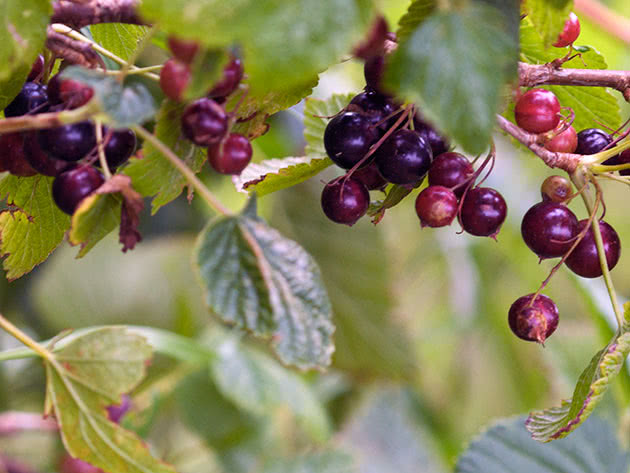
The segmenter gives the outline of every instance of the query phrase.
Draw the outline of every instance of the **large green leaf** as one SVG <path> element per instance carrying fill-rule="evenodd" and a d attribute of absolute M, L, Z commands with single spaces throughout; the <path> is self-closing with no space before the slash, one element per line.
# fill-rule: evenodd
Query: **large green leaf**
<path fill-rule="evenodd" d="M 206 301 L 210 309 L 224 321 L 250 331 L 259 336 L 271 338 L 274 348 L 283 362 L 303 368 L 323 368 L 329 364 L 333 350 L 332 335 L 334 330 L 330 302 L 322 282 L 319 269 L 310 255 L 296 243 L 286 238 L 255 216 L 255 197 L 241 215 L 218 218 L 212 221 L 199 236 L 194 253 L 194 259 L 202 286 L 206 291 Z"/>
<path fill-rule="evenodd" d="M 525 2 L 521 2 L 523 6 L 522 9 L 534 26 L 535 30 L 541 39 L 545 48 L 547 48 L 557 40 L 559 34 L 562 32 L 564 24 L 568 18 L 569 14 L 573 7 L 573 0 L 528 0 Z"/>
<path fill-rule="evenodd" d="M 396 33 L 398 41 L 404 41 L 414 32 L 416 28 L 432 14 L 436 10 L 437 2 L 434 0 L 413 0 L 409 6 L 405 14 L 399 19 L 398 29 Z"/>
<path fill-rule="evenodd" d="M 496 9 L 483 3 L 468 5 L 458 10 L 435 13 L 418 27 L 406 42 L 402 42 L 391 58 L 386 75 L 387 86 L 402 97 L 418 104 L 424 114 L 437 128 L 456 141 L 468 152 L 475 154 L 483 152 L 489 145 L 495 122 L 495 115 L 499 107 L 502 87 L 516 76 L 517 52 L 517 39 L 509 33 L 510 20 Z"/>
<path fill-rule="evenodd" d="M 298 457 L 290 458 L 276 458 L 266 463 L 262 469 L 262 473 L 355 473 L 356 471 L 352 457 L 343 452 L 331 451 L 312 453 Z"/>
<path fill-rule="evenodd" d="M 61 242 L 70 224 L 70 217 L 61 211 L 54 203 L 52 196 L 52 178 L 39 175 L 27 178 L 22 178 L 6 174 L 0 181 L 0 199 L 5 199 L 10 208 L 0 213 L 0 249 L 2 254 L 6 256 L 3 265 L 8 279 L 15 279 L 29 272 L 37 265 L 44 261 Z"/>
<path fill-rule="evenodd" d="M 474 440 L 457 462 L 456 473 L 531 473 L 600 473 L 627 472 L 630 467 L 630 453 L 621 449 L 613 427 L 601 419 L 592 418 L 577 432 L 569 438 L 558 441 L 550 445 L 543 445 L 531 439 L 523 425 L 523 417 L 500 421 L 491 427 Z"/>
<path fill-rule="evenodd" d="M 148 27 L 144 26 L 118 23 L 104 23 L 89 26 L 91 33 L 94 40 L 106 49 L 127 61 L 133 55 L 137 48 L 139 43 L 146 35 L 148 31 Z"/>
<path fill-rule="evenodd" d="M 77 258 L 83 257 L 100 241 L 107 235 L 116 228 L 120 221 L 122 198 L 117 194 L 93 194 L 82 201 L 72 217 L 72 225 L 69 235 L 69 240 L 72 245 L 81 245 Z"/>

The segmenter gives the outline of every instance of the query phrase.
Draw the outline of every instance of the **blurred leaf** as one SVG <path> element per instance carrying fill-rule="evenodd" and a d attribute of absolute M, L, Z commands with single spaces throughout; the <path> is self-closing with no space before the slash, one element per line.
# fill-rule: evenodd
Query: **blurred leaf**
<path fill-rule="evenodd" d="M 101 240 L 118 226 L 120 222 L 121 206 L 121 197 L 115 194 L 93 194 L 82 200 L 72 217 L 72 226 L 69 233 L 69 240 L 72 245 L 82 245 L 77 256 L 79 258 L 84 256 Z"/>
<path fill-rule="evenodd" d="M 293 458 L 277 458 L 270 461 L 262 468 L 262 473 L 353 473 L 356 471 L 352 457 L 342 452 L 332 451 L 313 453 Z"/>
<path fill-rule="evenodd" d="M 386 210 L 394 207 L 404 200 L 404 198 L 412 192 L 412 190 L 400 185 L 392 184 L 386 189 L 386 195 L 384 199 L 371 203 L 369 208 L 367 214 L 372 217 L 372 222 L 376 224 L 380 222 L 384 215 Z"/>
<path fill-rule="evenodd" d="M 329 120 L 347 106 L 355 94 L 334 94 L 326 100 L 321 100 L 310 98 L 305 101 L 304 112 L 304 137 L 307 144 L 304 153 L 308 156 L 322 157 L 326 156 L 326 152 L 323 141 L 324 133 Z"/>
<path fill-rule="evenodd" d="M 403 42 L 415 31 L 417 27 L 431 15 L 436 9 L 436 0 L 413 0 L 409 6 L 407 11 L 399 21 L 398 28 L 396 34 L 398 42 Z"/>
<path fill-rule="evenodd" d="M 0 180 L 0 199 L 5 199 L 10 208 L 0 213 L 0 250 L 3 255 L 7 255 L 3 262 L 3 267 L 7 272 L 6 277 L 10 280 L 16 279 L 29 272 L 37 265 L 44 261 L 61 242 L 70 223 L 70 217 L 61 211 L 55 204 L 52 198 L 52 178 L 39 175 L 33 177 L 23 178 L 5 174 Z"/>
<path fill-rule="evenodd" d="M 103 23 L 101 24 L 95 24 L 90 26 L 90 31 L 94 40 L 106 49 L 127 61 L 133 55 L 137 48 L 139 43 L 146 35 L 149 27 L 137 25 L 118 23 Z"/>
<path fill-rule="evenodd" d="M 573 0 L 528 0 L 522 3 L 522 9 L 532 23 L 536 32 L 542 40 L 544 47 L 548 48 L 557 40 L 559 35 L 562 31 L 565 23 L 573 7 Z"/>
<path fill-rule="evenodd" d="M 212 220 L 199 236 L 194 252 L 194 259 L 202 286 L 206 292 L 206 301 L 210 309 L 225 322 L 252 331 L 255 335 L 270 338 L 275 351 L 283 362 L 303 368 L 321 368 L 328 365 L 334 348 L 332 341 L 333 324 L 330 303 L 316 263 L 304 249 L 255 217 L 255 198 L 252 198 L 243 213 L 237 216 L 223 217 Z"/>
<path fill-rule="evenodd" d="M 532 440 L 523 425 L 524 418 L 501 420 L 476 438 L 460 458 L 457 464 L 456 473 L 503 473 L 507 471 L 514 473 L 582 473 L 627 472 L 630 467 L 630 454 L 621 449 L 614 428 L 599 418 L 592 418 L 577 432 L 569 438 L 555 442 L 550 445 L 544 445 Z"/>
<path fill-rule="evenodd" d="M 195 56 L 191 68 L 191 79 L 185 91 L 185 98 L 190 99 L 196 99 L 206 95 L 214 83 L 219 79 L 224 67 L 227 62 L 227 56 L 224 51 L 217 49 L 201 49 Z"/>

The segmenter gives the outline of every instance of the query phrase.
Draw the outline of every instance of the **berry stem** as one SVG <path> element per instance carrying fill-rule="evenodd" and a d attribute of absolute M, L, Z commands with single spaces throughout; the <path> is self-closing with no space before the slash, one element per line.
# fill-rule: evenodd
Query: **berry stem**
<path fill-rule="evenodd" d="M 64 111 L 21 116 L 2 119 L 0 121 L 0 134 L 6 133 L 40 129 L 52 128 L 68 124 L 80 122 L 90 118 L 99 113 L 99 105 L 93 101 L 90 101 L 85 105 L 77 109 Z"/>
<path fill-rule="evenodd" d="M 122 83 L 124 79 L 129 73 L 133 68 L 138 69 L 135 65 L 136 62 L 141 53 L 145 50 L 146 47 L 153 37 L 157 30 L 154 26 L 149 28 L 147 32 L 138 43 L 135 48 L 133 52 L 128 59 L 122 66 L 118 80 Z"/>
<path fill-rule="evenodd" d="M 52 353 L 29 336 L 9 321 L 0 313 L 0 328 L 18 340 L 33 351 L 38 355 L 48 361 L 54 360 Z"/>
<path fill-rule="evenodd" d="M 108 165 L 105 153 L 105 146 L 103 138 L 103 128 L 101 120 L 95 120 L 95 127 L 97 143 L 97 147 L 99 160 L 102 170 L 106 180 L 111 179 L 112 175 Z"/>
<path fill-rule="evenodd" d="M 153 134 L 149 132 L 141 126 L 134 126 L 133 130 L 145 140 L 152 144 L 156 149 L 160 151 L 165 158 L 179 171 L 193 188 L 202 196 L 209 206 L 218 213 L 228 216 L 232 214 L 214 195 L 186 164 L 167 146 Z"/>

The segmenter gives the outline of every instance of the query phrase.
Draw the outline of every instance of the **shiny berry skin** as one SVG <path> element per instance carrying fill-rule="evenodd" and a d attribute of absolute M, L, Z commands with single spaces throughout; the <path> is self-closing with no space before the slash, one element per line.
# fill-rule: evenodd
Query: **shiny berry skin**
<path fill-rule="evenodd" d="M 432 151 L 434 157 L 444 153 L 448 151 L 450 147 L 449 141 L 443 136 L 438 133 L 433 127 L 416 116 L 414 119 L 414 128 L 417 132 L 421 133 L 428 142 L 431 147 Z"/>
<path fill-rule="evenodd" d="M 252 149 L 251 144 L 245 136 L 235 133 L 231 133 L 223 142 L 213 145 L 208 148 L 208 160 L 213 169 L 219 173 L 236 175 L 240 174 L 251 161 L 252 153 Z"/>
<path fill-rule="evenodd" d="M 505 201 L 499 192 L 491 188 L 486 188 L 478 187 L 469 190 L 466 194 L 461 208 L 460 221 L 463 228 L 466 232 L 476 236 L 485 236 L 494 237 L 498 234 L 499 230 L 507 215 L 507 206 Z"/>
<path fill-rule="evenodd" d="M 541 194 L 543 201 L 550 201 L 561 204 L 564 203 L 571 194 L 571 184 L 566 178 L 557 175 L 553 175 L 546 178 L 541 185 Z"/>
<path fill-rule="evenodd" d="M 420 133 L 410 130 L 402 129 L 391 134 L 382 144 L 375 153 L 375 161 L 380 174 L 389 182 L 397 184 L 417 184 L 422 180 L 430 168 L 433 158 L 431 147 Z"/>
<path fill-rule="evenodd" d="M 619 164 L 617 165 L 625 164 L 629 164 L 630 162 L 630 150 L 625 150 L 617 156 L 614 164 Z M 630 169 L 625 169 L 627 170 L 620 170 L 619 173 L 621 175 L 626 176 L 630 175 Z"/>
<path fill-rule="evenodd" d="M 38 133 L 39 145 L 53 157 L 62 160 L 72 162 L 77 161 L 83 158 L 96 147 L 96 139 L 94 126 L 90 121 L 86 121 L 43 130 Z"/>
<path fill-rule="evenodd" d="M 177 102 L 182 100 L 183 94 L 191 79 L 191 72 L 188 65 L 175 59 L 169 59 L 164 65 L 160 73 L 160 85 L 162 90 L 167 97 Z"/>
<path fill-rule="evenodd" d="M 170 36 L 167 41 L 168 46 L 172 53 L 175 58 L 183 63 L 188 64 L 192 63 L 196 54 L 199 50 L 199 46 L 197 42 L 189 40 L 185 40 Z"/>
<path fill-rule="evenodd" d="M 372 190 L 383 189 L 387 185 L 387 181 L 381 176 L 375 163 L 373 162 L 368 165 L 360 168 L 354 171 L 351 178 L 361 181 L 365 185 L 368 190 Z"/>
<path fill-rule="evenodd" d="M 55 177 L 67 169 L 71 165 L 67 161 L 56 159 L 48 155 L 40 146 L 37 132 L 31 131 L 24 134 L 24 154 L 26 159 L 34 170 L 43 175 Z"/>
<path fill-rule="evenodd" d="M 127 129 L 122 129 L 118 130 L 113 130 L 105 146 L 105 154 L 108 166 L 112 169 L 116 168 L 127 161 L 134 152 L 136 148 L 137 141 L 135 133 L 131 130 Z M 103 137 L 107 137 L 108 131 L 104 129 Z"/>
<path fill-rule="evenodd" d="M 524 215 L 521 226 L 521 232 L 523 240 L 534 253 L 542 259 L 561 257 L 568 251 L 573 244 L 578 233 L 578 220 L 571 210 L 565 206 L 554 202 L 541 202 L 531 207 Z"/>
<path fill-rule="evenodd" d="M 366 187 L 359 181 L 352 178 L 342 178 L 325 186 L 322 192 L 321 201 L 322 208 L 327 217 L 334 222 L 351 226 L 355 223 L 367 212 L 370 201 L 369 193 Z"/>
<path fill-rule="evenodd" d="M 580 131 L 577 136 L 578 140 L 578 144 L 576 150 L 576 154 L 586 155 L 590 155 L 598 153 L 611 144 L 613 140 L 611 136 L 603 130 L 595 128 L 591 128 Z"/>
<path fill-rule="evenodd" d="M 226 97 L 233 93 L 237 88 L 243 77 L 244 73 L 244 69 L 241 61 L 239 58 L 232 56 L 229 63 L 225 67 L 221 79 L 215 84 L 208 94 L 209 97 L 216 98 L 221 98 Z"/>
<path fill-rule="evenodd" d="M 574 153 L 577 148 L 578 142 L 577 133 L 573 127 L 574 126 L 569 126 L 566 130 L 556 136 L 544 144 L 545 148 L 550 151 L 562 153 Z"/>
<path fill-rule="evenodd" d="M 556 304 L 547 296 L 540 294 L 532 301 L 534 294 L 530 294 L 521 297 L 514 302 L 509 309 L 508 322 L 511 329 L 516 336 L 527 341 L 533 341 L 543 344 L 545 340 L 551 336 L 558 326 L 559 318 L 558 310 Z"/>
<path fill-rule="evenodd" d="M 223 108 L 212 99 L 202 98 L 189 105 L 185 108 L 181 118 L 181 125 L 183 134 L 191 141 L 198 146 L 209 146 L 219 142 L 227 132 L 228 118 Z"/>
<path fill-rule="evenodd" d="M 5 117 L 15 117 L 25 115 L 28 113 L 42 113 L 48 110 L 48 100 L 47 87 L 48 86 L 32 82 L 26 82 L 18 94 L 8 106 L 4 110 Z"/>
<path fill-rule="evenodd" d="M 428 181 L 430 186 L 443 186 L 451 189 L 457 187 L 454 191 L 459 198 L 464 191 L 466 186 L 464 184 L 469 181 L 474 172 L 474 168 L 465 156 L 455 152 L 447 152 L 439 155 L 435 158 L 428 173 Z"/>
<path fill-rule="evenodd" d="M 349 169 L 353 167 L 364 158 L 370 148 L 377 140 L 379 135 L 377 130 L 372 126 L 370 118 L 367 115 L 355 112 L 344 112 L 339 114 L 329 121 L 326 127 L 324 135 L 324 146 L 329 157 L 335 164 L 345 169 Z M 368 164 L 367 160 L 364 165 Z"/>
<path fill-rule="evenodd" d="M 70 109 L 74 109 L 86 104 L 93 96 L 94 92 L 92 88 L 78 81 L 71 79 L 62 79 L 59 73 L 51 78 L 48 84 L 48 93 L 51 104 L 63 104 Z"/>
<path fill-rule="evenodd" d="M 514 110 L 516 122 L 521 128 L 531 133 L 543 133 L 554 129 L 560 121 L 559 113 L 561 108 L 558 100 L 554 93 L 544 89 L 532 89 L 521 96 L 517 102 Z"/>
<path fill-rule="evenodd" d="M 0 135 L 0 170 L 9 172 L 14 175 L 22 177 L 30 177 L 38 173 L 33 169 L 25 158 L 23 146 L 24 141 L 21 133 L 16 132 Z"/>
<path fill-rule="evenodd" d="M 62 173 L 53 181 L 52 192 L 54 201 L 61 210 L 67 214 L 72 215 L 82 200 L 91 194 L 103 184 L 104 180 L 102 174 L 94 167 L 87 165 L 83 165 Z"/>
<path fill-rule="evenodd" d="M 366 60 L 364 66 L 364 75 L 367 86 L 382 93 L 383 92 L 382 81 L 386 65 L 385 56 L 383 55 L 376 55 Z"/>
<path fill-rule="evenodd" d="M 395 123 L 398 116 L 391 116 L 389 119 L 385 120 L 388 116 L 392 115 L 398 108 L 390 98 L 371 89 L 368 89 L 357 95 L 351 100 L 350 104 L 357 107 L 370 118 L 370 122 L 373 126 L 377 126 L 382 135 L 389 130 Z"/>
<path fill-rule="evenodd" d="M 36 59 L 33 64 L 30 72 L 27 78 L 27 82 L 31 82 L 41 77 L 45 63 L 44 56 L 40 54 Z"/>
<path fill-rule="evenodd" d="M 600 264 L 594 237 L 591 226 L 578 245 L 565 261 L 566 265 L 577 275 L 587 278 L 595 278 L 602 275 Z M 616 265 L 619 259 L 621 249 L 620 240 L 617 233 L 610 225 L 600 220 L 599 224 L 607 262 L 609 270 L 612 270 Z M 580 221 L 578 231 L 582 231 L 589 221 L 585 219 Z"/>
<path fill-rule="evenodd" d="M 441 186 L 429 186 L 422 191 L 416 199 L 415 206 L 416 212 L 420 220 L 422 227 L 426 226 L 436 228 L 450 225 L 457 214 L 458 208 L 458 199 L 451 189 Z"/>
<path fill-rule="evenodd" d="M 579 19 L 575 13 L 571 12 L 568 19 L 566 21 L 563 30 L 558 37 L 557 41 L 552 45 L 555 47 L 565 47 L 570 45 L 575 42 L 579 35 L 581 30 L 580 25 Z"/>

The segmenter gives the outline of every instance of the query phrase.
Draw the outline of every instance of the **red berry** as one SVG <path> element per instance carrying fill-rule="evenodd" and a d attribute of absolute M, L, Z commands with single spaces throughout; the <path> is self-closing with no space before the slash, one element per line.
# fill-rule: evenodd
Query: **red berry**
<path fill-rule="evenodd" d="M 322 209 L 328 218 L 334 222 L 351 226 L 355 223 L 367 212 L 370 201 L 369 193 L 366 187 L 359 181 L 352 178 L 342 178 L 325 186 L 322 193 L 321 200 Z"/>
<path fill-rule="evenodd" d="M 387 185 L 387 181 L 381 176 L 375 163 L 372 162 L 368 165 L 364 167 L 359 168 L 353 172 L 352 177 L 353 178 L 362 182 L 367 188 L 369 190 L 383 189 Z"/>
<path fill-rule="evenodd" d="M 227 131 L 228 121 L 227 115 L 222 107 L 213 100 L 208 98 L 202 98 L 189 105 L 185 108 L 181 118 L 181 125 L 183 134 L 196 145 L 201 146 L 209 146 L 218 143 L 225 135 Z"/>
<path fill-rule="evenodd" d="M 578 18 L 575 13 L 571 12 L 568 19 L 565 22 L 563 30 L 558 37 L 557 41 L 552 46 L 559 47 L 565 47 L 575 42 L 578 37 L 580 33 L 580 23 Z"/>
<path fill-rule="evenodd" d="M 470 234 L 477 236 L 489 236 L 494 238 L 498 232 L 507 215 L 507 206 L 501 194 L 494 189 L 477 187 L 469 190 L 466 194 L 462 204 L 460 218 L 463 229 Z"/>
<path fill-rule="evenodd" d="M 550 201 L 561 204 L 564 203 L 571 194 L 571 184 L 566 178 L 556 175 L 546 177 L 541 186 L 541 195 L 544 201 Z"/>
<path fill-rule="evenodd" d="M 169 59 L 164 65 L 160 74 L 160 86 L 165 95 L 172 100 L 179 101 L 182 99 L 184 91 L 188 85 L 191 79 L 191 73 L 188 65 L 175 59 Z"/>
<path fill-rule="evenodd" d="M 550 151 L 564 153 L 574 153 L 576 149 L 578 144 L 578 140 L 577 133 L 573 127 L 574 126 L 569 126 L 566 130 L 559 134 L 549 141 L 545 143 L 544 147 Z"/>
<path fill-rule="evenodd" d="M 208 159 L 210 164 L 214 170 L 220 173 L 237 175 L 241 173 L 250 162 L 252 155 L 252 148 L 250 142 L 245 136 L 235 133 L 231 133 L 223 142 L 213 145 L 208 148 Z"/>
<path fill-rule="evenodd" d="M 428 181 L 430 186 L 443 186 L 451 189 L 457 187 L 454 191 L 459 198 L 465 189 L 464 183 L 468 182 L 474 172 L 474 168 L 465 156 L 455 152 L 447 152 L 439 155 L 435 158 L 428 173 Z"/>
<path fill-rule="evenodd" d="M 517 102 L 515 108 L 515 119 L 519 127 L 531 133 L 543 133 L 554 129 L 558 124 L 560 120 L 559 112 L 561 108 L 558 100 L 554 93 L 544 89 L 532 89 L 521 96 Z"/>
<path fill-rule="evenodd" d="M 244 71 L 241 60 L 233 56 L 232 56 L 230 61 L 224 68 L 222 77 L 213 87 L 207 95 L 212 98 L 221 98 L 226 97 L 236 90 L 244 75 Z"/>
<path fill-rule="evenodd" d="M 51 78 L 48 84 L 48 91 L 49 99 L 52 104 L 64 104 L 71 109 L 77 108 L 87 103 L 93 96 L 93 89 L 81 82 L 71 79 L 62 79 L 58 73 Z"/>
<path fill-rule="evenodd" d="M 24 142 L 22 133 L 17 132 L 0 135 L 0 169 L 3 171 L 9 171 L 11 174 L 22 177 L 28 177 L 37 174 L 37 171 L 33 169 L 26 159 L 23 146 Z"/>
<path fill-rule="evenodd" d="M 61 210 L 67 214 L 72 215 L 82 200 L 91 194 L 103 184 L 104 179 L 101 173 L 94 167 L 88 165 L 84 165 L 72 169 L 61 174 L 53 180 L 52 192 L 54 201 Z"/>
<path fill-rule="evenodd" d="M 199 49 L 199 46 L 197 42 L 189 40 L 185 40 L 170 36 L 167 41 L 169 48 L 173 54 L 175 58 L 182 62 L 182 63 L 189 64 L 193 62 L 195 56 Z"/>
<path fill-rule="evenodd" d="M 522 238 L 529 248 L 542 259 L 559 257 L 565 254 L 573 244 L 578 232 L 578 220 L 571 210 L 565 206 L 554 202 L 542 202 L 531 207 L 523 217 L 521 228 Z"/>
<path fill-rule="evenodd" d="M 592 227 L 589 227 L 587 233 L 574 250 L 566 260 L 566 265 L 577 275 L 587 278 L 595 278 L 602 275 L 601 267 L 593 233 Z M 599 224 L 607 263 L 609 270 L 613 269 L 619 260 L 621 247 L 618 235 L 614 229 L 604 221 L 600 221 Z M 579 222 L 578 232 L 582 231 L 589 221 L 585 219 Z"/>
<path fill-rule="evenodd" d="M 416 212 L 420 220 L 422 226 L 437 227 L 441 227 L 450 225 L 457 214 L 458 208 L 458 201 L 456 196 L 451 189 L 441 186 L 429 186 L 420 193 L 417 198 L 415 204 Z"/>
<path fill-rule="evenodd" d="M 518 299 L 512 304 L 509 310 L 508 322 L 511 329 L 516 336 L 527 341 L 535 341 L 542 344 L 557 328 L 559 319 L 558 310 L 556 304 L 548 297 L 540 294 L 533 300 L 534 294 L 529 294 Z"/>

